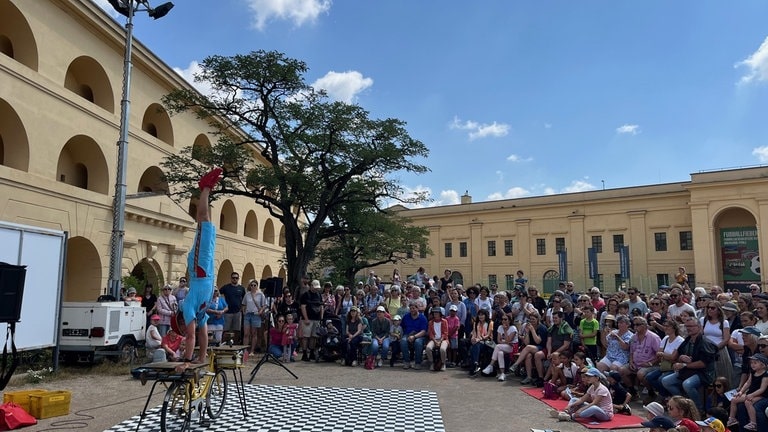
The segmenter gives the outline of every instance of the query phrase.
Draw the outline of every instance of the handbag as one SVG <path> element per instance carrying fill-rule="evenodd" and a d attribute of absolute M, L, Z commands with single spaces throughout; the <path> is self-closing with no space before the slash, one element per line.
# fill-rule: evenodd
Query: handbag
<path fill-rule="evenodd" d="M 375 356 L 371 354 L 366 357 L 364 368 L 368 370 L 373 370 L 375 367 Z"/>
<path fill-rule="evenodd" d="M 10 402 L 0 405 L 0 429 L 6 429 L 11 430 L 23 427 L 37 424 L 37 420 L 20 406 L 11 402 Z"/>
<path fill-rule="evenodd" d="M 672 360 L 661 360 L 660 363 L 660 371 L 663 372 L 668 372 L 673 370 L 672 364 Z M 665 349 L 669 341 L 667 340 L 662 348 L 662 352 Z"/>
<path fill-rule="evenodd" d="M 559 394 L 557 390 L 557 386 L 553 383 L 548 381 L 544 383 L 543 390 L 543 395 L 544 399 L 552 399 L 552 400 L 560 398 Z"/>

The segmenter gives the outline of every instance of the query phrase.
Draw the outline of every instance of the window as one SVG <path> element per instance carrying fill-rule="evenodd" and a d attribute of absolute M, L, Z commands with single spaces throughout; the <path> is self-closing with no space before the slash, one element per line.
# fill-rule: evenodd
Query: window
<path fill-rule="evenodd" d="M 618 253 L 620 250 L 621 246 L 625 245 L 624 244 L 624 236 L 620 234 L 616 235 L 613 235 L 613 246 L 614 252 Z"/>
<path fill-rule="evenodd" d="M 427 257 L 427 246 L 422 244 L 422 245 L 419 246 L 419 256 L 422 260 L 423 259 Z"/>
<path fill-rule="evenodd" d="M 497 284 L 497 275 L 495 274 L 489 274 L 488 277 L 489 286 L 492 285 Z"/>
<path fill-rule="evenodd" d="M 669 286 L 669 275 L 667 274 L 658 274 L 656 275 L 657 279 L 657 287 L 659 287 L 663 285 L 665 285 Z"/>
<path fill-rule="evenodd" d="M 691 231 L 682 231 L 679 233 L 680 239 L 680 250 L 682 251 L 689 250 L 693 250 L 692 233 Z"/>
<path fill-rule="evenodd" d="M 506 274 L 505 277 L 505 285 L 506 285 L 505 289 L 508 290 L 513 290 L 514 288 L 514 280 L 515 276 L 510 274 Z"/>
<path fill-rule="evenodd" d="M 600 235 L 596 236 L 592 236 L 592 247 L 595 251 L 597 253 L 602 253 L 603 248 L 602 243 L 602 237 L 603 236 Z"/>
<path fill-rule="evenodd" d="M 406 258 L 408 259 L 412 259 L 413 257 L 413 251 L 412 249 L 408 249 L 406 253 Z"/>
<path fill-rule="evenodd" d="M 602 290 L 604 285 L 604 283 L 603 274 L 597 274 L 596 277 L 597 278 L 593 280 L 594 285 Z"/>
<path fill-rule="evenodd" d="M 658 251 L 667 251 L 667 239 L 666 234 L 665 232 L 661 232 L 659 233 L 654 233 L 655 239 L 655 250 Z"/>
<path fill-rule="evenodd" d="M 449 243 L 445 243 L 445 252 L 444 254 L 446 258 L 448 258 L 452 257 L 452 243 L 448 242 Z"/>
<path fill-rule="evenodd" d="M 504 240 L 504 255 L 507 256 L 513 256 L 513 240 Z"/>
<path fill-rule="evenodd" d="M 536 239 L 537 256 L 538 255 L 546 255 L 546 239 Z"/>
<path fill-rule="evenodd" d="M 565 238 L 561 237 L 559 237 L 555 239 L 556 241 L 556 253 L 563 251 L 565 251 L 566 247 L 565 246 Z"/>
<path fill-rule="evenodd" d="M 496 256 L 496 242 L 495 240 L 492 240 L 488 241 L 488 255 L 489 257 L 494 256 Z"/>
<path fill-rule="evenodd" d="M 618 291 L 621 289 L 623 282 L 624 284 L 624 280 L 621 275 L 621 274 L 616 274 L 614 275 L 615 287 L 616 291 Z"/>
<path fill-rule="evenodd" d="M 460 257 L 467 257 L 468 252 L 467 249 L 467 242 L 460 242 L 459 247 L 460 245 Z"/>

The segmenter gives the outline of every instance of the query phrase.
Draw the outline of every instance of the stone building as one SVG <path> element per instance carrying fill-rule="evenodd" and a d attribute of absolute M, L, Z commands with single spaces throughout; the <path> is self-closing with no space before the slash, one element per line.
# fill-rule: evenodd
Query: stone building
<path fill-rule="evenodd" d="M 89 0 L 0 0 L 0 221 L 68 231 L 64 301 L 94 300 L 107 289 L 113 198 L 116 173 L 125 40 L 125 28 Z M 163 181 L 160 163 L 164 157 L 188 146 L 210 146 L 215 138 L 209 125 L 189 114 L 169 116 L 159 99 L 171 89 L 190 86 L 142 43 L 134 40 L 127 174 L 127 194 L 123 275 L 132 274 L 158 285 L 175 282 L 186 273 L 186 257 L 193 238 L 195 202 L 176 203 L 163 193 L 169 188 Z M 283 255 L 284 233 L 280 221 L 243 196 L 216 201 L 211 213 L 219 231 L 216 256 L 219 285 L 228 282 L 231 271 L 240 272 L 243 280 L 285 276 L 279 262 Z"/>

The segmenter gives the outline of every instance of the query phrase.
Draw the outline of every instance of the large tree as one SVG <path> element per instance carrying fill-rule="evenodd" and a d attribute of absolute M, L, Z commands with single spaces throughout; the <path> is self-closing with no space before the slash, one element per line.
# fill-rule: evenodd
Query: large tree
<path fill-rule="evenodd" d="M 429 231 L 425 228 L 412 225 L 410 220 L 402 217 L 393 212 L 383 212 L 369 207 L 352 204 L 330 213 L 329 218 L 334 224 L 348 227 L 344 233 L 322 242 L 318 251 L 318 264 L 323 267 L 332 269 L 333 280 L 354 286 L 355 275 L 361 270 L 384 264 L 405 262 L 414 251 L 429 252 L 428 243 Z"/>
<path fill-rule="evenodd" d="M 410 136 L 403 121 L 394 118 L 374 119 L 361 106 L 331 100 L 324 91 L 315 90 L 305 82 L 306 63 L 273 51 L 257 51 L 229 57 L 215 55 L 205 59 L 194 81 L 208 84 L 214 90 L 206 96 L 189 89 L 175 90 L 162 99 L 171 112 L 193 112 L 210 123 L 219 134 L 219 140 L 209 149 L 186 148 L 178 154 L 167 157 L 163 165 L 174 195 L 184 198 L 194 195 L 197 180 L 208 164 L 224 168 L 223 179 L 211 196 L 236 195 L 250 197 L 281 221 L 285 229 L 285 261 L 289 287 L 297 288 L 320 242 L 350 232 L 350 224 L 329 217 L 346 205 L 362 206 L 374 212 L 384 211 L 383 206 L 392 202 L 415 203 L 423 201 L 425 196 L 405 196 L 396 175 L 403 172 L 424 173 L 429 169 L 414 160 L 428 156 L 428 150 L 424 144 Z"/>

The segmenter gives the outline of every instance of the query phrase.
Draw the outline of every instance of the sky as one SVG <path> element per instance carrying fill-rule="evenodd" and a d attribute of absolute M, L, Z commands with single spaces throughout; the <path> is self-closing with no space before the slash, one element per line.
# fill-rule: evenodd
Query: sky
<path fill-rule="evenodd" d="M 359 104 L 375 118 L 397 118 L 406 122 L 410 135 L 430 148 L 429 158 L 416 161 L 430 167 L 430 173 L 419 175 L 393 174 L 407 191 L 427 191 L 433 200 L 423 206 L 459 204 L 460 196 L 467 192 L 475 202 L 685 181 L 697 172 L 768 164 L 768 2 L 761 0 L 730 2 L 710 0 L 459 1 L 401 0 L 373 1 L 347 0 L 176 0 L 174 10 L 156 22 L 143 13 L 134 18 L 134 36 L 191 83 L 199 62 L 209 55 L 235 55 L 257 50 L 277 50 L 308 64 L 307 83 L 326 90 L 333 99 Z M 126 19 L 116 14 L 106 0 L 93 0 L 123 25 Z M 153 7 L 164 1 L 150 0 Z"/>

